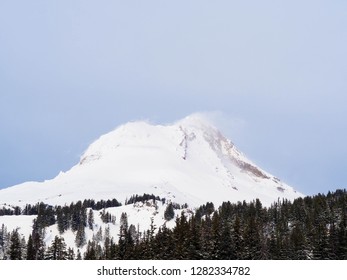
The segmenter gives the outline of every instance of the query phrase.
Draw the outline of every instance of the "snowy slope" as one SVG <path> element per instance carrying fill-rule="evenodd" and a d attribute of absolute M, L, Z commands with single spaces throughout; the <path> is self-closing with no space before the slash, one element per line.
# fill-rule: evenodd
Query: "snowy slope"
<path fill-rule="evenodd" d="M 93 210 L 94 220 L 93 229 L 85 228 L 86 240 L 90 241 L 97 236 L 98 232 L 102 232 L 102 239 L 97 241 L 101 244 L 104 242 L 106 232 L 108 228 L 110 235 L 116 241 L 118 241 L 118 234 L 120 231 L 120 219 L 122 212 L 127 213 L 128 222 L 129 226 L 134 225 L 141 234 L 150 228 L 151 220 L 153 217 L 153 222 L 158 227 L 157 229 L 165 224 L 167 228 L 173 228 L 175 224 L 175 218 L 167 222 L 164 218 L 164 212 L 166 208 L 166 204 L 158 202 L 155 206 L 152 201 L 145 203 L 139 202 L 132 204 L 116 207 L 107 208 L 106 211 L 115 217 L 115 223 L 103 223 L 99 214 L 103 211 Z M 27 240 L 32 231 L 33 221 L 36 217 L 36 215 L 26 216 L 28 215 L 22 215 L 18 216 L 0 216 L 0 230 L 2 225 L 5 225 L 7 232 L 11 232 L 17 229 L 20 234 Z M 82 254 L 86 251 L 86 245 L 80 248 L 76 248 L 75 241 L 76 234 L 70 229 L 61 234 L 59 233 L 57 224 L 45 228 L 45 235 L 44 239 L 46 247 L 50 246 L 56 235 L 57 236 L 63 237 L 67 247 L 73 248 L 75 252 L 79 249 Z M 181 210 L 175 210 L 175 215 L 180 215 Z"/>
<path fill-rule="evenodd" d="M 225 138 L 220 131 L 199 115 L 192 115 L 171 125 L 152 125 L 146 122 L 133 122 L 122 125 L 113 131 L 100 137 L 97 141 L 91 144 L 82 156 L 80 162 L 65 173 L 61 173 L 53 179 L 42 182 L 28 182 L 5 189 L 0 190 L 0 207 L 4 204 L 17 205 L 34 204 L 41 201 L 52 205 L 69 203 L 75 201 L 92 198 L 96 200 L 114 198 L 122 202 L 134 194 L 153 194 L 170 199 L 178 203 L 187 203 L 191 207 L 195 207 L 210 201 L 218 205 L 223 201 L 248 201 L 259 198 L 265 206 L 282 197 L 292 199 L 302 195 L 272 175 L 259 168 L 238 151 L 231 141 Z"/>

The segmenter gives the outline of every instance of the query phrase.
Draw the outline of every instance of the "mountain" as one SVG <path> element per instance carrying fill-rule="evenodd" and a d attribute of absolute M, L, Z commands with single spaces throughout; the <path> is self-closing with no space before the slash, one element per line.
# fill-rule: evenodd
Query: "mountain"
<path fill-rule="evenodd" d="M 28 182 L 5 189 L 0 190 L 0 204 L 21 206 L 41 202 L 52 205 L 62 205 L 85 199 L 110 199 L 114 198 L 122 202 L 136 194 L 152 194 L 181 204 L 186 203 L 191 207 L 196 207 L 207 202 L 212 202 L 217 205 L 224 201 L 234 202 L 259 198 L 263 204 L 268 206 L 279 198 L 286 198 L 291 200 L 302 195 L 246 158 L 218 129 L 203 117 L 199 115 L 191 115 L 171 125 L 154 125 L 143 121 L 127 123 L 102 136 L 88 147 L 77 164 L 66 172 L 62 172 L 53 179 L 42 182 Z"/>

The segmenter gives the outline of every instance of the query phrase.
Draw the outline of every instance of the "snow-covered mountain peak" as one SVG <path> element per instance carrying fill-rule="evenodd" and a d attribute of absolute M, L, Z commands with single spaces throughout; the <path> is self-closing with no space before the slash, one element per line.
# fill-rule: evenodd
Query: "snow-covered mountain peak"
<path fill-rule="evenodd" d="M 141 147 L 146 148 L 162 147 L 174 145 L 176 140 L 178 146 L 182 146 L 184 141 L 191 141 L 196 138 L 196 135 L 206 136 L 206 139 L 214 139 L 222 135 L 212 124 L 207 118 L 199 114 L 193 114 L 173 124 L 167 125 L 158 125 L 152 124 L 146 121 L 139 121 L 129 122 L 118 127 L 114 130 L 102 136 L 90 145 L 81 157 L 80 164 L 84 164 L 98 159 L 113 152 L 120 147 L 132 147 L 137 148 Z"/>
<path fill-rule="evenodd" d="M 215 129 L 215 127 L 210 119 L 204 115 L 199 113 L 194 113 L 196 114 L 192 114 L 176 122 L 175 124 L 180 126 L 188 128 L 189 127 L 197 129 L 203 129 L 201 130 L 211 129 Z"/>
<path fill-rule="evenodd" d="M 209 121 L 201 115 L 191 115 L 171 125 L 155 125 L 143 121 L 129 122 L 102 136 L 90 145 L 82 156 L 80 162 L 68 171 L 60 174 L 55 178 L 42 183 L 34 182 L 29 182 L 6 189 L 0 191 L 0 203 L 33 203 L 41 201 L 52 204 L 62 204 L 85 199 L 104 199 L 115 198 L 119 201 L 123 201 L 133 195 L 146 193 L 156 195 L 180 203 L 187 203 L 192 206 L 198 206 L 209 201 L 218 204 L 229 199 L 233 202 L 260 198 L 266 206 L 282 197 L 292 199 L 301 195 L 277 178 L 266 172 L 250 161 Z"/>

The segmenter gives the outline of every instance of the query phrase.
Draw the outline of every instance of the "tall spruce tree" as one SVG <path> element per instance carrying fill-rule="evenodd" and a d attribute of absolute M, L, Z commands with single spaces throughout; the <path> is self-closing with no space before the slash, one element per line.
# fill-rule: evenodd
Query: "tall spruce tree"
<path fill-rule="evenodd" d="M 83 224 L 80 224 L 80 225 L 76 233 L 75 239 L 75 243 L 78 248 L 79 248 L 83 247 L 86 243 L 87 242 L 85 232 L 85 228 Z"/>
<path fill-rule="evenodd" d="M 4 260 L 8 258 L 7 251 L 8 251 L 9 243 L 9 236 L 7 230 L 7 228 L 3 223 L 0 229 L 0 260 Z"/>
<path fill-rule="evenodd" d="M 52 260 L 66 260 L 68 259 L 68 255 L 66 243 L 65 244 L 64 238 L 57 236 L 55 236 L 55 237 L 51 244 L 47 249 L 45 257 L 45 259 Z"/>
<path fill-rule="evenodd" d="M 44 240 L 45 236 L 45 228 L 42 228 L 40 224 L 38 222 L 37 224 L 36 218 L 33 223 L 33 228 L 31 236 L 32 238 L 32 245 L 33 243 L 32 249 L 35 256 L 34 259 L 37 260 L 43 260 L 46 247 L 45 249 L 45 244 Z"/>
<path fill-rule="evenodd" d="M 88 213 L 88 225 L 89 229 L 93 230 L 94 218 L 94 214 L 92 209 L 90 209 Z"/>
<path fill-rule="evenodd" d="M 10 241 L 9 256 L 11 260 L 21 260 L 22 258 L 22 245 L 19 233 L 18 234 L 18 229 L 14 229 L 11 234 Z"/>
<path fill-rule="evenodd" d="M 32 236 L 31 233 L 28 238 L 27 246 L 26 259 L 29 260 L 35 260 L 36 258 L 36 251 L 34 247 Z"/>

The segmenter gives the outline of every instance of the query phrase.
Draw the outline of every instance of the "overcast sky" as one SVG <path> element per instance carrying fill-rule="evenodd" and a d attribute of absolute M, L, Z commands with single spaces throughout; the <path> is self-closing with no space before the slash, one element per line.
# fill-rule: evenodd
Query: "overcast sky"
<path fill-rule="evenodd" d="M 128 121 L 143 119 L 156 123 L 169 123 L 195 112 L 208 112 L 217 122 L 221 129 L 243 153 L 261 167 L 307 195 L 347 187 L 347 2 L 343 0 L 240 1 L 226 0 L 125 1 L 109 0 L 98 1 L 84 0 L 0 0 L 0 188 L 32 180 L 39 181 L 55 177 L 61 170 L 65 171 L 78 162 L 80 156 L 90 143 L 101 135 Z"/>

